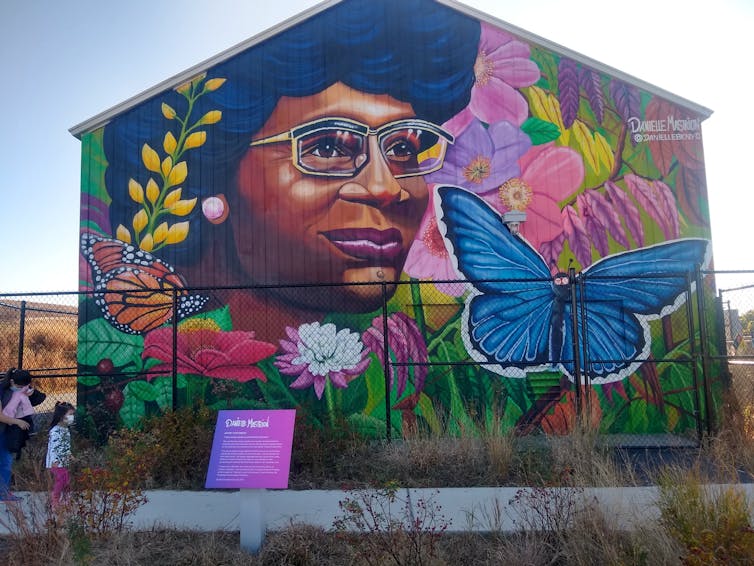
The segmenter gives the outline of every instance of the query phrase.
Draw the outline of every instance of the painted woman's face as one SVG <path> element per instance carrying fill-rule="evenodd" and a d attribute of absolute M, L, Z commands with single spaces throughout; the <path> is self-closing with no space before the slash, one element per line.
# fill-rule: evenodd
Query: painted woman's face
<path fill-rule="evenodd" d="M 241 162 L 238 180 L 239 208 L 233 216 L 234 234 L 241 268 L 252 281 L 259 284 L 315 283 L 394 282 L 399 278 L 408 250 L 427 204 L 427 188 L 422 176 L 401 176 L 401 167 L 407 167 L 405 143 L 391 145 L 390 134 L 361 136 L 326 129 L 327 121 L 293 144 L 289 140 L 266 142 L 249 148 Z M 255 142 L 292 130 L 300 125 L 327 118 L 346 119 L 377 130 L 386 124 L 416 116 L 411 105 L 388 96 L 367 94 L 338 83 L 313 96 L 281 99 L 261 130 L 254 135 Z M 318 297 L 314 289 L 291 300 L 309 308 L 366 311 L 379 307 L 382 291 L 379 285 L 328 288 Z"/>

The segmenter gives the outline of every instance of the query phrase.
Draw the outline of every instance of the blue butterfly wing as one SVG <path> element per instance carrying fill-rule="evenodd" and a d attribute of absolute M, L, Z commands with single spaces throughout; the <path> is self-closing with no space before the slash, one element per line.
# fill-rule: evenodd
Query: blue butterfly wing
<path fill-rule="evenodd" d="M 449 186 L 443 186 L 438 189 L 437 215 L 439 228 L 451 245 L 450 256 L 454 259 L 456 269 L 468 280 L 479 281 L 478 288 L 484 292 L 502 292 L 511 280 L 551 282 L 550 272 L 541 255 L 522 239 L 512 234 L 503 223 L 499 214 L 480 198 L 465 190 Z M 504 282 L 489 282 L 498 279 Z"/>
<path fill-rule="evenodd" d="M 586 317 L 587 360 L 592 383 L 605 383 L 622 379 L 634 372 L 649 355 L 651 339 L 648 321 L 665 316 L 675 311 L 684 303 L 690 279 L 697 268 L 706 266 L 710 257 L 709 241 L 701 239 L 685 239 L 660 244 L 609 256 L 595 263 L 583 272 L 583 297 L 579 294 L 579 303 L 584 305 L 577 314 L 580 343 L 583 343 L 582 316 Z"/>
<path fill-rule="evenodd" d="M 586 359 L 580 360 L 593 384 L 605 383 L 619 380 L 635 372 L 648 355 L 651 338 L 648 325 L 618 303 L 595 299 L 587 300 L 585 309 L 577 311 L 577 322 L 582 356 L 584 352 L 583 320 L 586 319 Z M 566 340 L 571 340 L 571 327 L 566 325 Z M 567 368 L 572 371 L 572 365 Z"/>
<path fill-rule="evenodd" d="M 474 291 L 467 302 L 464 317 L 468 334 L 463 336 L 471 357 L 500 374 L 513 377 L 522 377 L 527 372 L 549 367 L 553 358 L 551 344 L 553 319 L 557 320 L 563 306 L 556 302 L 549 271 L 542 257 L 527 242 L 510 233 L 498 214 L 481 199 L 466 191 L 455 187 L 443 186 L 438 189 L 437 217 L 440 230 L 449 245 L 449 251 L 457 270 L 473 284 Z"/>

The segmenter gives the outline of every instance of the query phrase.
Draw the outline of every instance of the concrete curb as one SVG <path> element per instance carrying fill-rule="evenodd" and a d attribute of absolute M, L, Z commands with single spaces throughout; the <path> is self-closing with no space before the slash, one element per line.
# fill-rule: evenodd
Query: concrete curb
<path fill-rule="evenodd" d="M 342 515 L 338 502 L 355 493 L 336 490 L 317 490 L 163 491 L 146 491 L 148 501 L 131 516 L 130 526 L 131 530 L 149 530 L 160 527 L 196 531 L 242 531 L 251 522 L 268 530 L 279 530 L 293 523 L 304 523 L 330 530 L 336 518 Z M 439 512 L 449 524 L 448 532 L 463 532 L 514 531 L 522 528 L 522 515 L 528 511 L 526 506 L 549 500 L 554 502 L 570 500 L 595 503 L 620 528 L 630 529 L 639 521 L 645 523 L 660 516 L 656 504 L 658 490 L 655 486 L 643 487 L 589 488 L 584 489 L 550 488 L 539 490 L 511 487 L 485 488 L 400 489 L 397 494 L 402 501 L 409 497 L 415 506 L 419 500 L 432 501 L 440 506 Z M 44 508 L 47 494 L 20 492 L 25 515 L 30 516 Z M 724 489 L 730 487 L 743 491 L 750 501 L 754 501 L 754 484 L 737 484 L 733 485 L 709 485 L 707 489 Z M 0 534 L 8 534 L 8 504 L 0 504 Z M 519 493 L 525 505 L 512 505 L 511 501 Z"/>

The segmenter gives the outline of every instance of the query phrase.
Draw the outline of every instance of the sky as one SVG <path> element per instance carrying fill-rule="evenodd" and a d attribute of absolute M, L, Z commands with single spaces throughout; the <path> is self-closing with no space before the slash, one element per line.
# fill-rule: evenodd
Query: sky
<path fill-rule="evenodd" d="M 304 0 L 273 2 L 258 0 L 132 0 L 123 3 L 97 0 L 0 0 L 0 59 L 4 76 L 0 88 L 0 197 L 0 293 L 77 290 L 81 143 L 68 132 L 70 128 L 318 3 Z M 754 26 L 754 3 L 749 0 L 718 0 L 713 4 L 696 0 L 635 0 L 620 3 L 601 0 L 466 0 L 467 5 L 715 111 L 702 125 L 715 264 L 717 270 L 752 270 L 752 274 L 718 277 L 718 289 L 754 284 L 753 205 L 752 183 L 745 168 L 752 162 L 747 112 L 754 87 L 750 64 L 754 50 L 749 35 Z M 737 306 L 743 310 L 754 309 L 754 288 Z"/>

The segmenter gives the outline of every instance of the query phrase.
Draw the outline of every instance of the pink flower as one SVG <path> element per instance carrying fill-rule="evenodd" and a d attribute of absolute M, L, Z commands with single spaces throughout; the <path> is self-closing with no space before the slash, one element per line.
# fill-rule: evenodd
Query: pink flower
<path fill-rule="evenodd" d="M 387 321 L 388 345 L 397 363 L 407 365 L 397 365 L 397 372 L 391 363 L 389 370 L 390 385 L 392 389 L 395 374 L 397 373 L 397 393 L 398 397 L 402 395 L 408 382 L 409 368 L 413 367 L 414 394 L 418 401 L 418 394 L 423 389 L 428 369 L 428 353 L 426 343 L 415 321 L 402 312 L 396 312 L 389 315 Z M 384 364 L 386 357 L 384 346 L 384 320 L 381 315 L 373 319 L 372 325 L 363 333 L 362 338 L 367 347 L 376 354 Z M 417 365 L 410 366 L 412 362 Z"/>
<path fill-rule="evenodd" d="M 348 383 L 365 371 L 369 364 L 368 352 L 359 338 L 358 334 L 347 329 L 336 331 L 335 324 L 329 323 L 321 325 L 317 322 L 302 324 L 298 329 L 287 327 L 286 332 L 290 340 L 279 340 L 284 352 L 275 362 L 275 366 L 279 368 L 281 374 L 298 377 L 289 387 L 296 389 L 303 389 L 313 385 L 317 397 L 321 399 L 327 380 L 335 387 L 343 389 L 347 387 Z"/>
<path fill-rule="evenodd" d="M 264 373 L 254 364 L 274 354 L 277 348 L 271 343 L 254 340 L 254 332 L 235 331 L 227 332 L 209 329 L 193 329 L 186 331 L 178 331 L 176 349 L 177 372 L 203 375 L 209 377 L 245 382 L 254 379 L 266 380 Z M 162 327 L 146 333 L 142 358 L 152 357 L 163 362 L 150 369 L 151 374 L 172 374 L 172 356 L 173 344 L 172 327 Z"/>
<path fill-rule="evenodd" d="M 495 191 L 482 196 L 497 209 L 504 213 L 511 210 L 525 211 L 527 215 L 526 221 L 521 225 L 520 233 L 539 251 L 543 243 L 556 239 L 563 232 L 562 217 L 559 202 L 572 195 L 580 186 L 584 179 L 584 168 L 582 159 L 576 151 L 567 147 L 556 147 L 553 143 L 534 147 L 518 160 L 521 170 L 520 176 L 509 179 Z"/>
<path fill-rule="evenodd" d="M 520 126 L 528 116 L 528 105 L 525 99 L 516 89 L 531 86 L 539 80 L 540 72 L 536 63 L 529 58 L 530 54 L 529 46 L 515 39 L 506 32 L 483 22 L 478 54 L 474 66 L 475 82 L 472 88 L 469 108 L 477 118 L 489 124 L 504 120 Z"/>
<path fill-rule="evenodd" d="M 453 281 L 463 279 L 454 269 L 437 224 L 434 206 L 434 187 L 430 192 L 430 201 L 407 257 L 404 267 L 405 273 L 414 278 L 422 280 L 430 279 L 435 281 L 434 286 L 445 294 L 452 296 L 461 296 L 465 289 L 465 285 L 458 283 L 439 283 L 436 281 Z"/>

